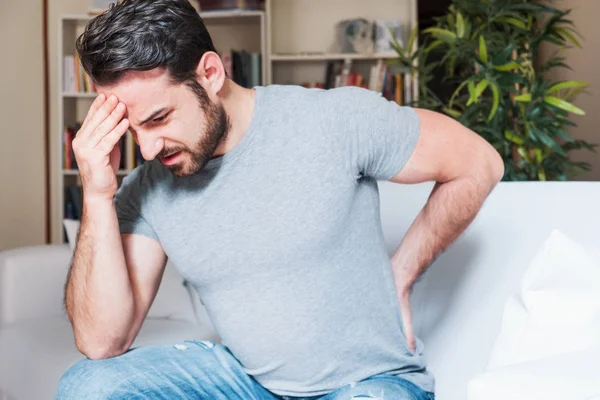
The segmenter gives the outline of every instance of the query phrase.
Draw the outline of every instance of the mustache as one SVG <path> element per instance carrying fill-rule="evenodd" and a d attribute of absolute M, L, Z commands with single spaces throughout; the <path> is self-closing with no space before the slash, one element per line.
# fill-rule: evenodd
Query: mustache
<path fill-rule="evenodd" d="M 174 147 L 172 148 L 166 148 L 161 151 L 157 154 L 157 157 L 160 158 L 168 156 L 178 152 L 184 151 L 187 150 L 183 147 Z"/>

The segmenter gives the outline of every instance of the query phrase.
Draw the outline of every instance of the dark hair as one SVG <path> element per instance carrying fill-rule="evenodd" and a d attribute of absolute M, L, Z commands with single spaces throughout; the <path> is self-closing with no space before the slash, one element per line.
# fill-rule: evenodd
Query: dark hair
<path fill-rule="evenodd" d="M 83 67 L 97 85 L 109 85 L 117 83 L 126 71 L 144 71 L 165 67 L 174 83 L 189 83 L 196 82 L 196 68 L 201 57 L 208 51 L 216 52 L 211 38 L 198 12 L 187 0 L 123 0 L 115 4 L 111 4 L 110 8 L 90 21 L 75 44 Z"/>

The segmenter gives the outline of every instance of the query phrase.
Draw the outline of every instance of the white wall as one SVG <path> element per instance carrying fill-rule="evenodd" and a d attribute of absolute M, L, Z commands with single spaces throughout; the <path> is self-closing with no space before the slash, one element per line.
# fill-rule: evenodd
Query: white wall
<path fill-rule="evenodd" d="M 2 54 L 0 65 L 0 250 L 27 245 L 45 243 L 45 207 L 43 119 L 43 51 L 42 28 L 42 9 L 40 0 L 27 0 L 11 1 L 7 0 L 0 3 L 0 50 Z"/>

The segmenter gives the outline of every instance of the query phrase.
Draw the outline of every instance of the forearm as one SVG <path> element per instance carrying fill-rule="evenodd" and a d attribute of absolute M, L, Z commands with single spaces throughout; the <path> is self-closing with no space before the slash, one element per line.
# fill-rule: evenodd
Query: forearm
<path fill-rule="evenodd" d="M 493 175 L 487 176 L 478 176 L 469 175 L 441 183 L 437 182 L 424 207 L 413 222 L 392 258 L 392 265 L 398 292 L 403 293 L 409 292 L 415 282 L 435 259 L 443 251 L 465 230 L 474 219 L 497 181 Z"/>
<path fill-rule="evenodd" d="M 77 347 L 90 358 L 101 358 L 110 356 L 126 350 L 134 321 L 135 302 L 131 283 L 128 274 L 114 206 L 111 201 L 99 201 L 92 203 L 84 200 L 82 222 L 71 269 L 67 283 L 65 297 L 66 311 L 73 325 Z"/>

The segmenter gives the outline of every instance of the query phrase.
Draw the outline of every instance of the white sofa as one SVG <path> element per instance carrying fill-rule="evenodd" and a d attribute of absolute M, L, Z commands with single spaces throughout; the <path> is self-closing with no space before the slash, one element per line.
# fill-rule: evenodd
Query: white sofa
<path fill-rule="evenodd" d="M 436 260 L 416 286 L 412 304 L 416 334 L 424 341 L 429 365 L 437 380 L 437 400 L 450 400 L 506 398 L 517 399 L 519 390 L 510 369 L 504 369 L 501 378 L 489 377 L 495 371 L 486 371 L 492 350 L 501 328 L 506 299 L 518 290 L 525 269 L 553 230 L 558 229 L 588 248 L 600 250 L 600 183 L 532 183 L 501 183 L 490 196 L 477 218 L 462 236 Z M 62 372 L 82 357 L 74 347 L 72 334 L 62 308 L 62 292 L 71 253 L 67 245 L 20 248 L 0 254 L 0 385 L 11 400 L 51 399 Z M 159 298 L 134 345 L 208 338 L 218 340 L 206 315 L 193 296 L 184 297 L 178 287 L 178 276 L 171 271 L 160 290 L 165 292 Z M 384 182 L 380 184 L 382 225 L 390 254 L 394 251 L 414 218 L 424 204 L 431 189 L 431 183 L 405 186 Z M 543 361 L 538 363 L 553 380 L 560 379 L 561 367 L 586 364 L 598 367 L 597 357 L 588 357 L 589 351 L 580 355 L 565 355 L 572 358 L 555 367 Z M 542 375 L 525 365 L 516 368 L 517 377 L 527 372 Z M 598 394 L 590 383 L 586 399 Z M 590 379 L 596 372 L 589 372 L 580 379 Z M 568 397 L 572 400 L 584 400 L 584 397 Z M 502 388 L 494 388 L 501 381 Z"/>

